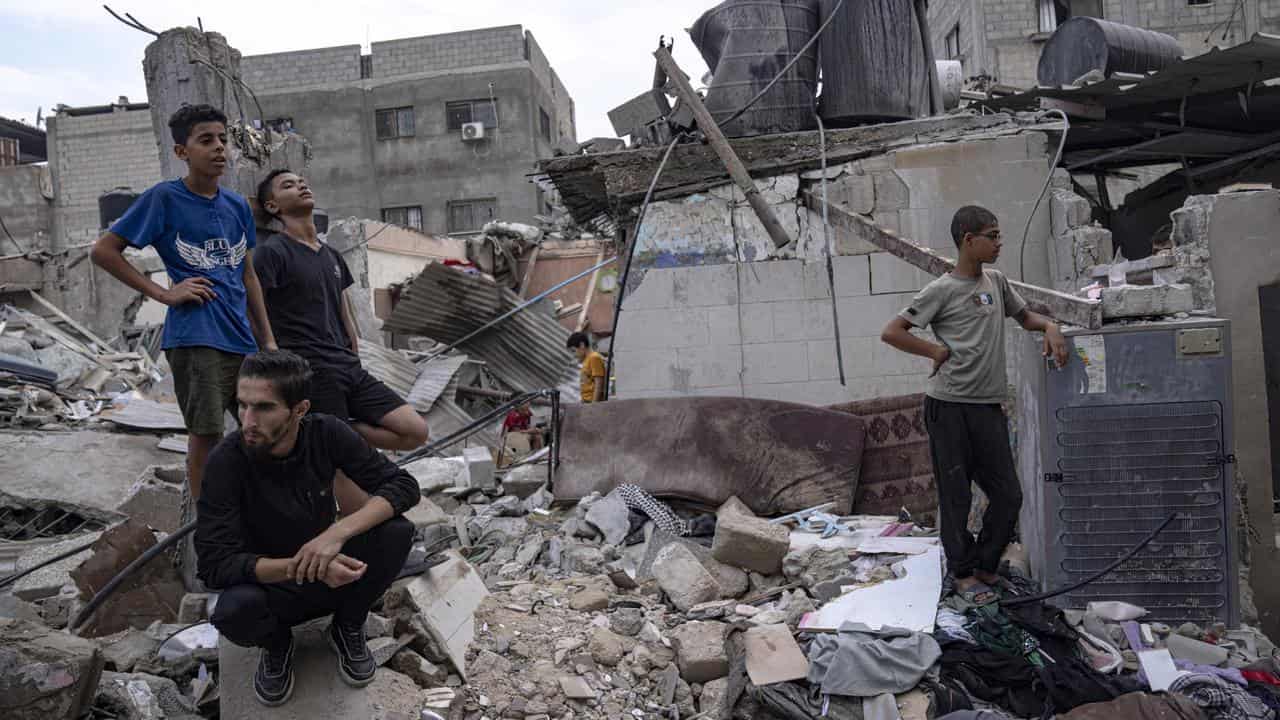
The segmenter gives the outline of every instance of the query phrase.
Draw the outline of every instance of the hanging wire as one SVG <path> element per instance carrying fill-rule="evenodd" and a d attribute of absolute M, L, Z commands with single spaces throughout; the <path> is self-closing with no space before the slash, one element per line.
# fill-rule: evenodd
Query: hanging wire
<path fill-rule="evenodd" d="M 1063 111 L 1055 109 L 1042 112 L 1039 117 L 1044 117 L 1055 113 L 1062 119 L 1063 125 L 1059 142 L 1053 161 L 1050 165 L 1044 182 L 1028 217 L 1022 234 L 1019 252 L 1019 280 L 1026 283 L 1025 270 L 1025 250 L 1032 221 L 1052 181 L 1053 176 L 1061 159 L 1070 127 L 1069 119 Z"/>

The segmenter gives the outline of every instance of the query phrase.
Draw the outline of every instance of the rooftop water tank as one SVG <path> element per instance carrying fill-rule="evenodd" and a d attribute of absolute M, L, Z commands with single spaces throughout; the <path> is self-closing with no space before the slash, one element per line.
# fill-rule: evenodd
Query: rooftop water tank
<path fill-rule="evenodd" d="M 100 229 L 107 229 L 118 219 L 123 216 L 139 195 L 128 187 L 118 187 L 99 196 L 98 203 L 100 222 Z"/>
<path fill-rule="evenodd" d="M 1117 72 L 1143 74 L 1164 68 L 1180 58 L 1184 52 L 1175 38 L 1165 34 L 1091 17 L 1074 17 L 1061 24 L 1045 44 L 1038 63 L 1037 80 L 1040 86 L 1058 86 L 1075 84 L 1078 79 L 1095 70 L 1107 78 Z"/>
<path fill-rule="evenodd" d="M 861 123 L 903 120 L 930 115 L 929 67 L 926 62 L 923 41 L 912 0 L 845 0 L 839 12 L 819 41 L 823 76 L 823 88 L 819 112 L 825 122 L 837 128 Z M 821 0 L 823 21 L 837 8 L 839 0 Z"/>

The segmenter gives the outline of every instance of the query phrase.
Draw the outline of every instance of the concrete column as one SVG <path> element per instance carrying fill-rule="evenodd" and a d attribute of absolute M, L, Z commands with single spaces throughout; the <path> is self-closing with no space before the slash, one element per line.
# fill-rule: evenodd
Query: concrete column
<path fill-rule="evenodd" d="M 181 106 L 207 103 L 222 110 L 231 122 L 239 121 L 245 114 L 242 99 L 252 104 L 247 92 L 233 79 L 239 77 L 240 53 L 229 45 L 222 34 L 214 32 L 202 32 L 190 26 L 166 31 L 146 47 L 143 65 L 148 98 L 157 141 L 162 177 L 169 179 L 183 176 L 186 172 L 185 164 L 175 156 L 168 120 Z M 236 158 L 233 153 L 222 182 L 224 186 L 233 187 Z"/>

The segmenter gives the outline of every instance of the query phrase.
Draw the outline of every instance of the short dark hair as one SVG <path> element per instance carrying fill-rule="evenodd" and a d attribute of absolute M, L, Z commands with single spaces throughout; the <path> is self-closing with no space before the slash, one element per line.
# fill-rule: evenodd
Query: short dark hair
<path fill-rule="evenodd" d="M 266 208 L 266 202 L 273 197 L 273 184 L 275 179 L 281 175 L 286 174 L 291 174 L 292 170 L 285 168 L 281 168 L 272 171 L 258 184 L 256 194 L 257 203 L 262 212 L 272 215 Z"/>
<path fill-rule="evenodd" d="M 987 227 L 998 224 L 998 218 L 990 211 L 980 206 L 971 205 L 963 207 L 956 211 L 950 226 L 951 235 L 956 246 L 960 246 L 965 235 L 969 233 L 977 233 Z"/>
<path fill-rule="evenodd" d="M 292 352 L 285 350 L 263 351 L 247 356 L 242 363 L 239 372 L 239 378 L 253 378 L 270 380 L 288 408 L 292 408 L 302 401 L 309 398 L 311 389 L 312 371 L 307 360 Z"/>
<path fill-rule="evenodd" d="M 200 104 L 196 105 L 184 105 L 172 114 L 168 123 L 174 143 L 181 145 L 186 145 L 191 131 L 197 125 L 204 122 L 219 122 L 225 126 L 227 122 L 227 117 L 222 111 L 208 104 Z"/>
<path fill-rule="evenodd" d="M 582 346 L 590 347 L 590 341 L 586 334 L 581 332 L 575 332 L 569 336 L 566 345 L 566 347 L 571 349 Z"/>

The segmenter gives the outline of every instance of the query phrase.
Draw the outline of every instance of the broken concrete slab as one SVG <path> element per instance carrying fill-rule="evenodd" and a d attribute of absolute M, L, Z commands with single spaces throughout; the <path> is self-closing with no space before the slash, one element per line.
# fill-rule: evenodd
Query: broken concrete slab
<path fill-rule="evenodd" d="M 702 692 L 698 700 L 698 709 L 700 713 L 705 715 L 711 720 L 721 720 L 727 717 L 732 708 L 728 706 L 728 678 L 720 678 L 706 683 L 702 686 Z"/>
<path fill-rule="evenodd" d="M 1174 658 L 1189 661 L 1197 664 L 1211 666 L 1224 666 L 1230 655 L 1228 649 L 1176 634 L 1171 634 L 1166 641 L 1168 649 Z"/>
<path fill-rule="evenodd" d="M 752 683 L 757 686 L 802 679 L 808 675 L 809 661 L 795 640 L 789 627 L 783 624 L 750 627 L 743 635 L 743 642 L 747 671 Z"/>
<path fill-rule="evenodd" d="M 746 571 L 720 562 L 713 557 L 711 549 L 692 540 L 679 537 L 660 529 L 655 528 L 649 538 L 642 558 L 638 566 L 635 579 L 642 582 L 651 578 L 653 563 L 661 549 L 672 543 L 680 543 L 690 550 L 718 582 L 723 597 L 738 597 L 746 593 L 750 586 L 749 576 Z"/>
<path fill-rule="evenodd" d="M 46 544 L 32 544 L 29 549 L 19 556 L 15 571 L 22 571 L 34 567 L 51 558 L 78 547 L 85 547 L 81 552 L 41 568 L 18 580 L 10 588 L 12 594 L 24 600 L 32 601 L 57 595 L 62 587 L 74 584 L 69 573 L 84 561 L 91 551 L 91 545 L 100 538 L 102 532 L 95 532 L 69 538 L 58 542 Z"/>
<path fill-rule="evenodd" d="M 295 627 L 294 675 L 295 685 L 291 700 L 281 707 L 265 708 L 254 696 L 252 684 L 260 650 L 240 647 L 228 642 L 219 643 L 219 666 L 222 670 L 220 688 L 220 715 L 226 718 L 250 718 L 266 720 L 310 720 L 317 718 L 378 718 L 390 720 L 392 712 L 400 712 L 405 717 L 416 718 L 421 702 L 421 692 L 412 679 L 386 668 L 378 668 L 373 684 L 363 689 L 349 687 L 338 675 L 333 654 L 324 636 L 327 619 Z"/>
<path fill-rule="evenodd" d="M 144 628 L 156 621 L 171 622 L 176 620 L 185 590 L 181 577 L 167 557 L 162 555 L 147 563 L 122 584 L 77 631 L 84 637 L 96 637 L 121 631 L 129 627 Z M 71 575 L 84 600 L 92 597 L 122 570 L 157 542 L 150 528 L 131 519 L 108 530 L 94 543 L 94 554 L 73 571 Z"/>
<path fill-rule="evenodd" d="M 79 718 L 90 709 L 103 669 L 104 660 L 96 644 L 91 641 L 55 631 L 42 625 L 20 620 L 0 619 L 0 716 L 10 720 L 50 720 L 54 718 Z"/>
<path fill-rule="evenodd" d="M 448 677 L 447 670 L 433 663 L 412 650 L 405 648 L 394 654 L 387 666 L 394 671 L 401 673 L 410 678 L 421 687 L 425 689 L 440 687 L 445 683 Z"/>
<path fill-rule="evenodd" d="M 183 490 L 181 486 L 166 482 L 156 475 L 157 466 L 150 466 L 141 476 L 129 495 L 115 510 L 134 520 L 166 533 L 174 533 L 182 524 L 182 512 Z"/>
<path fill-rule="evenodd" d="M 1109 319 L 1164 316 L 1188 312 L 1196 308 L 1191 285 L 1184 284 L 1167 284 L 1165 285 L 1128 285 L 1112 288 L 1103 288 L 1102 297 L 1103 317 Z"/>
<path fill-rule="evenodd" d="M 43 621 L 38 607 L 10 594 L 1 594 L 0 599 L 0 618 L 22 620 L 38 623 Z"/>
<path fill-rule="evenodd" d="M 586 513 L 585 520 L 599 531 L 608 545 L 620 545 L 626 538 L 630 529 L 630 511 L 620 491 L 615 489 L 603 498 L 591 504 Z"/>
<path fill-rule="evenodd" d="M 546 484 L 548 475 L 546 467 L 539 465 L 524 465 L 508 471 L 502 481 L 502 487 L 505 494 L 513 495 L 520 499 L 525 500 Z"/>
<path fill-rule="evenodd" d="M 727 676 L 729 669 L 729 664 L 725 643 L 726 635 L 730 627 L 722 622 L 708 621 L 692 621 L 678 626 L 670 632 L 670 638 L 676 650 L 680 676 L 686 681 L 692 683 L 704 683 Z"/>
<path fill-rule="evenodd" d="M 102 675 L 95 700 L 95 706 L 108 711 L 121 720 L 151 720 L 161 718 L 168 720 L 198 720 L 202 717 L 190 699 L 184 695 L 172 679 L 142 673 L 130 674 L 106 671 Z"/>
<path fill-rule="evenodd" d="M 417 480 L 424 495 L 430 494 L 446 488 L 467 487 L 469 483 L 469 475 L 466 462 L 463 458 L 452 457 L 446 458 L 426 457 L 405 465 L 403 469 L 408 472 Z"/>
<path fill-rule="evenodd" d="M 775 575 L 781 572 L 783 560 L 790 548 L 790 532 L 786 527 L 770 523 L 766 520 L 742 513 L 726 504 L 717 514 L 717 524 L 711 555 L 722 563 L 767 575 Z"/>
<path fill-rule="evenodd" d="M 60 501 L 97 508 L 113 508 L 126 499 L 140 475 L 150 466 L 166 464 L 173 456 L 156 448 L 154 436 L 143 434 L 126 434 L 93 430 L 62 433 L 0 433 L 0 477 L 5 478 L 5 490 L 18 496 L 32 498 L 55 498 Z"/>
<path fill-rule="evenodd" d="M 699 604 L 719 599 L 721 595 L 721 589 L 715 579 L 703 566 L 687 547 L 679 543 L 672 543 L 660 550 L 652 566 L 653 575 L 662 589 L 679 610 L 686 611 Z"/>
<path fill-rule="evenodd" d="M 596 698 L 598 694 L 587 682 L 585 679 L 579 676 L 562 676 L 557 679 L 562 691 L 567 698 L 577 700 L 587 700 Z"/>
<path fill-rule="evenodd" d="M 135 629 L 129 629 L 100 639 L 106 669 L 118 673 L 130 673 L 140 663 L 154 658 L 161 644 L 161 639 L 153 637 L 148 633 Z"/>
<path fill-rule="evenodd" d="M 490 491 L 496 489 L 495 470 L 495 463 L 491 452 L 487 447 L 477 446 L 464 449 L 463 457 L 466 462 L 470 487 Z"/>
<path fill-rule="evenodd" d="M 465 659 L 467 650 L 475 636 L 475 610 L 489 593 L 482 578 L 469 563 L 454 551 L 449 551 L 445 562 L 432 568 L 424 575 L 413 580 L 405 589 L 409 599 L 416 608 L 424 626 L 438 646 L 446 652 L 458 675 L 466 681 Z"/>
<path fill-rule="evenodd" d="M 404 513 L 404 517 L 410 521 L 420 532 L 423 528 L 452 521 L 452 516 L 448 514 L 430 499 L 422 497 L 416 505 Z"/>

